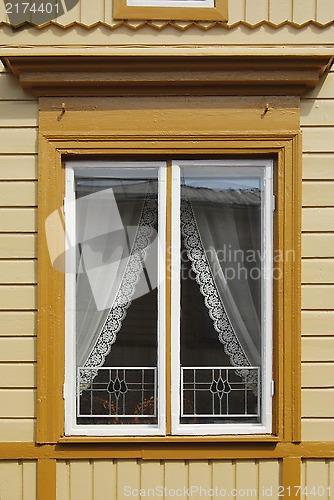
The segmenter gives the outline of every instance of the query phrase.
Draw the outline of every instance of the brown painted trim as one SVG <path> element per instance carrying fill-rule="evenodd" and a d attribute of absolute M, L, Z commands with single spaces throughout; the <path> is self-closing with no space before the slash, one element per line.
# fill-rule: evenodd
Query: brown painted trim
<path fill-rule="evenodd" d="M 36 445 L 32 443 L 0 443 L 0 460 L 42 460 L 50 462 L 54 460 L 89 459 L 113 459 L 138 458 L 150 460 L 160 459 L 165 460 L 185 459 L 194 460 L 227 459 L 286 459 L 285 485 L 292 484 L 290 477 L 296 478 L 296 470 L 289 476 L 289 466 L 297 468 L 296 463 L 287 461 L 296 457 L 303 459 L 334 459 L 334 442 L 306 442 L 298 444 L 288 443 L 238 443 L 234 442 L 218 443 L 197 442 L 191 443 L 180 442 L 154 443 L 133 442 L 123 443 L 87 443 L 48 445 Z"/>
<path fill-rule="evenodd" d="M 186 21 L 227 21 L 228 17 L 228 7 L 227 0 L 215 0 L 215 4 L 213 8 L 175 7 L 145 7 L 137 6 L 135 7 L 127 5 L 127 0 L 114 0 L 113 7 L 113 15 L 114 19 L 131 20 L 146 20 L 150 19 L 159 20 L 169 20 L 176 19 Z"/>
<path fill-rule="evenodd" d="M 331 56 L 234 56 L 109 56 L 61 56 L 20 56 L 3 57 L 2 61 L 20 80 L 22 87 L 29 89 L 39 96 L 112 96 L 141 95 L 147 96 L 168 95 L 240 95 L 301 95 L 307 90 L 316 86 L 321 75 L 327 68 L 331 60 Z"/>
<path fill-rule="evenodd" d="M 282 490 L 283 498 L 286 500 L 293 498 L 300 499 L 300 491 L 298 487 L 301 485 L 301 457 L 284 457 L 282 463 Z"/>
<path fill-rule="evenodd" d="M 191 21 L 187 24 L 178 20 L 168 20 L 163 23 L 150 19 L 140 22 L 133 22 L 125 20 L 121 20 L 113 23 L 107 23 L 102 21 L 98 21 L 88 25 L 78 21 L 73 21 L 67 24 L 61 24 L 55 21 L 51 21 L 41 25 L 36 25 L 27 21 L 14 26 L 17 27 L 32 27 L 39 31 L 47 30 L 50 27 L 54 26 L 65 31 L 69 31 L 74 30 L 78 27 L 86 29 L 88 32 L 94 30 L 98 27 L 103 27 L 113 31 L 124 28 L 124 27 L 131 31 L 139 31 L 140 29 L 149 27 L 158 31 L 162 31 L 167 28 L 172 28 L 179 31 L 193 30 L 208 31 L 214 28 L 219 29 L 223 31 L 228 30 L 232 30 L 240 27 L 251 31 L 263 27 L 267 27 L 271 29 L 276 30 L 287 27 L 297 32 L 302 29 L 310 28 L 325 29 L 334 25 L 334 20 L 323 23 L 313 20 L 306 21 L 302 23 L 296 23 L 292 21 L 285 21 L 278 23 L 274 23 L 270 21 L 263 20 L 253 24 L 242 20 L 234 23 L 228 23 L 220 21 L 205 22 L 197 21 Z M 11 23 L 4 21 L 0 22 L 0 26 L 14 27 Z"/>
<path fill-rule="evenodd" d="M 37 468 L 37 500 L 56 500 L 56 466 L 57 464 L 56 459 L 43 458 L 39 458 Z"/>

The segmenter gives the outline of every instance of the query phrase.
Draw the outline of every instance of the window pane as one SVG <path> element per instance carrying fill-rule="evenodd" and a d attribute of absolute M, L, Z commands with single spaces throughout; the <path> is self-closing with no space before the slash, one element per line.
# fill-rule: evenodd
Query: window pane
<path fill-rule="evenodd" d="M 263 169 L 252 167 L 182 167 L 181 172 L 181 378 L 181 423 L 201 424 L 224 423 L 261 423 L 260 399 L 263 299 Z"/>
<path fill-rule="evenodd" d="M 76 352 L 77 386 L 77 424 L 155 424 L 158 418 L 157 397 L 157 287 L 157 234 L 158 216 L 157 169 L 124 169 L 94 169 L 94 176 L 83 170 L 76 172 L 75 184 L 76 200 L 76 237 L 77 241 L 76 258 Z"/>

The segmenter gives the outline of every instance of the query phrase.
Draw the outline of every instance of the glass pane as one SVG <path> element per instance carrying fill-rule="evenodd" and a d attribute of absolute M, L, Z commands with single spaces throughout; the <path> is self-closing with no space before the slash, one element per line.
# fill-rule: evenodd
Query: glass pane
<path fill-rule="evenodd" d="M 157 169 L 124 169 L 96 169 L 91 177 L 84 170 L 77 172 L 75 180 L 77 249 L 76 262 L 76 348 L 77 382 L 77 424 L 156 424 L 158 415 L 157 402 L 157 274 L 158 174 Z"/>
<path fill-rule="evenodd" d="M 263 169 L 254 167 L 182 167 L 181 172 L 181 423 L 257 423 L 261 421 L 260 408 L 260 390 L 262 337 L 263 281 L 262 265 L 263 261 Z"/>

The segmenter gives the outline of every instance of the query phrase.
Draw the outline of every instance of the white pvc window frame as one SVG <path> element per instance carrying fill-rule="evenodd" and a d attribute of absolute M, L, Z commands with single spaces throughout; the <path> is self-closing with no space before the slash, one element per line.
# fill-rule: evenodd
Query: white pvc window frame
<path fill-rule="evenodd" d="M 273 348 L 272 344 L 273 276 L 273 160 L 253 160 L 185 160 L 172 162 L 172 253 L 172 266 L 171 329 L 172 333 L 171 340 L 171 395 L 172 435 L 231 435 L 272 434 L 272 391 L 273 383 L 272 354 Z M 263 256 L 261 274 L 262 274 L 261 293 L 263 314 L 262 319 L 261 344 L 262 348 L 261 357 L 261 423 L 246 423 L 184 424 L 180 423 L 181 410 L 180 393 L 181 378 L 180 373 L 180 313 L 181 295 L 180 278 L 181 274 L 180 263 L 181 236 L 180 229 L 180 201 L 181 167 L 200 167 L 224 168 L 229 177 L 234 176 L 239 177 L 243 170 L 248 177 L 252 175 L 251 169 L 263 171 L 262 180 L 261 215 L 261 255 Z"/>
<path fill-rule="evenodd" d="M 165 323 L 165 306 L 166 302 L 165 291 L 165 269 L 166 227 L 166 162 L 150 162 L 67 161 L 65 165 L 65 189 L 64 212 L 66 233 L 65 244 L 66 249 L 75 245 L 76 236 L 75 190 L 75 174 L 79 171 L 93 177 L 98 177 L 102 170 L 104 176 L 112 173 L 113 169 L 125 169 L 129 172 L 138 173 L 140 169 L 158 169 L 158 233 L 159 237 L 158 266 L 158 311 L 157 340 L 158 344 L 157 361 L 158 370 L 157 391 L 159 404 L 157 424 L 124 424 L 120 425 L 97 424 L 85 425 L 77 424 L 76 369 L 76 277 L 75 252 L 65 252 L 65 259 L 65 379 L 64 388 L 65 410 L 65 436 L 153 436 L 166 434 L 166 374 L 165 351 L 166 340 Z"/>

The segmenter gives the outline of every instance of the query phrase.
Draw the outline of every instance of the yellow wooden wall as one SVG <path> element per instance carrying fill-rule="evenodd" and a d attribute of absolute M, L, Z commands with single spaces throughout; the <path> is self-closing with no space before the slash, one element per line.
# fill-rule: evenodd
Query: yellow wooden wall
<path fill-rule="evenodd" d="M 1 500 L 36 500 L 36 487 L 37 471 L 36 462 L 32 461 L 0 461 L 0 496 Z"/>
<path fill-rule="evenodd" d="M 334 2 L 331 0 L 282 0 L 273 2 L 272 0 L 229 0 L 228 5 L 229 19 L 228 24 L 233 24 L 243 20 L 251 25 L 265 20 L 275 24 L 279 24 L 287 20 L 297 24 L 302 24 L 312 20 L 322 24 L 326 24 L 334 19 Z M 112 0 L 80 0 L 76 7 L 56 20 L 61 25 L 66 25 L 74 21 L 77 21 L 88 26 L 100 21 L 109 24 L 113 23 L 112 12 Z M 8 21 L 5 10 L 4 3 L 0 1 L 0 21 Z"/>

